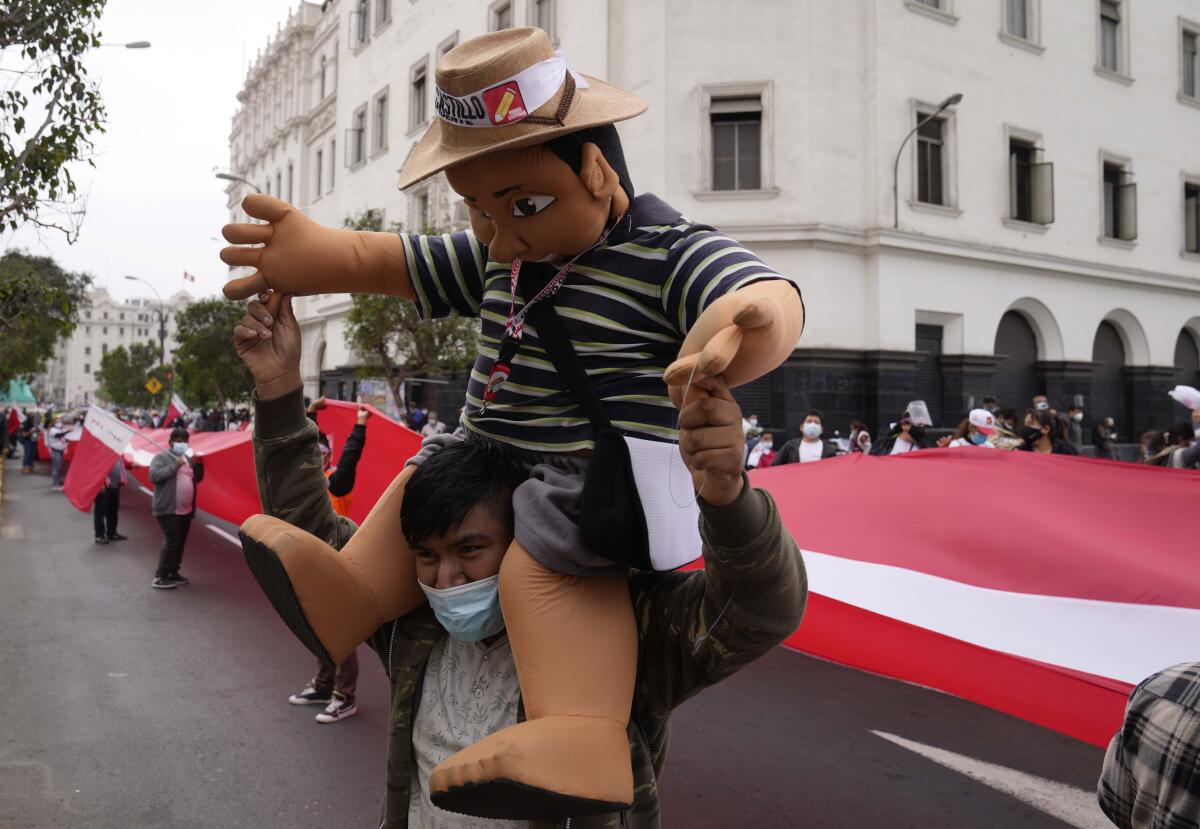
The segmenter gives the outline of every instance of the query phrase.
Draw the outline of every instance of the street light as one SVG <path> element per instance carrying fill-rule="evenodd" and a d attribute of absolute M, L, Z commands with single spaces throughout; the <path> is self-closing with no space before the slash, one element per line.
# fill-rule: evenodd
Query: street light
<path fill-rule="evenodd" d="M 258 193 L 262 193 L 262 190 L 252 182 L 242 177 L 227 173 L 217 172 L 214 176 L 219 179 L 243 183 L 255 190 Z"/>
<path fill-rule="evenodd" d="M 944 110 L 961 102 L 964 96 L 960 93 L 955 93 L 943 100 L 939 105 L 936 111 L 921 119 L 913 129 L 908 133 L 898 149 L 893 168 L 893 201 L 894 229 L 898 229 L 898 166 L 901 155 L 907 142 L 924 124 L 940 115 Z"/>
<path fill-rule="evenodd" d="M 161 298 L 154 286 L 149 282 L 143 278 L 131 275 L 126 275 L 123 279 L 141 282 L 150 288 L 154 294 L 159 304 L 159 308 L 155 310 L 158 316 L 159 324 L 160 358 L 160 366 L 165 365 L 165 349 L 166 321 Z"/>
<path fill-rule="evenodd" d="M 124 43 L 102 43 L 101 46 L 106 47 L 121 47 L 129 49 L 146 49 L 151 47 L 151 42 L 142 40 Z"/>

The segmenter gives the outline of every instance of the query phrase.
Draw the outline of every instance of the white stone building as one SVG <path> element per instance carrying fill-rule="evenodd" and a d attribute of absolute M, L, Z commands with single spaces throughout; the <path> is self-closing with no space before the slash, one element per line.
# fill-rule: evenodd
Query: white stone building
<path fill-rule="evenodd" d="M 116 348 L 148 343 L 157 349 L 160 343 L 160 304 L 156 298 L 135 298 L 124 301 L 115 300 L 104 288 L 89 292 L 90 307 L 82 313 L 76 329 L 68 339 L 60 342 L 44 373 L 34 384 L 40 397 L 68 406 L 86 405 L 97 400 L 98 383 L 95 378 L 104 355 Z M 177 314 L 194 300 L 185 290 L 163 299 L 161 310 L 166 335 L 163 343 L 166 362 L 170 363 L 176 344 Z"/>
<path fill-rule="evenodd" d="M 1019 408 L 1040 391 L 1060 407 L 1080 395 L 1090 414 L 1115 416 L 1123 436 L 1179 418 L 1163 392 L 1175 382 L 1196 382 L 1200 359 L 1200 101 L 1196 49 L 1200 26 L 1200 0 L 1049 2 L 1045 0 L 877 0 L 851 3 L 691 0 L 342 0 L 328 5 L 317 27 L 339 27 L 328 41 L 336 76 L 334 102 L 309 108 L 309 118 L 334 122 L 328 141 L 307 142 L 307 173 L 336 156 L 336 186 L 301 185 L 294 202 L 328 225 L 369 209 L 410 229 L 463 224 L 463 215 L 441 179 L 400 195 L 395 174 L 432 115 L 433 66 L 452 44 L 492 29 L 541 23 L 577 70 L 609 80 L 646 98 L 650 110 L 620 127 L 634 185 L 733 235 L 802 287 L 810 319 L 792 361 L 740 395 L 769 423 L 792 432 L 809 406 L 825 409 L 829 425 L 843 428 L 852 416 L 880 426 L 915 395 L 928 399 L 936 418 L 950 426 L 988 392 Z M 316 394 L 321 372 L 355 362 L 339 339 L 346 298 L 326 297 L 304 302 L 307 390 Z M 905 136 L 955 92 L 964 96 L 904 143 Z"/>

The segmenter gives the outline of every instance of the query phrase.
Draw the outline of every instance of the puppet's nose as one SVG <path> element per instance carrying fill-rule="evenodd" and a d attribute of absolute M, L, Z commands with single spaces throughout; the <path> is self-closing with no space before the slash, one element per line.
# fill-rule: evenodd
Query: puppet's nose
<path fill-rule="evenodd" d="M 504 262 L 510 262 L 516 259 L 524 257 L 529 251 L 529 246 L 516 234 L 509 228 L 497 223 L 495 227 L 495 232 L 488 251 L 490 257 L 493 261 Z"/>

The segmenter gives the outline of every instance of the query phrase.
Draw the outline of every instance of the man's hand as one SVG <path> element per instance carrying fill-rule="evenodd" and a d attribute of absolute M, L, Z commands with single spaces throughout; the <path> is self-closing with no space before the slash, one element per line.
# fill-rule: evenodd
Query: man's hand
<path fill-rule="evenodd" d="M 282 396 L 301 385 L 299 366 L 301 347 L 300 328 L 293 312 L 291 295 L 285 296 L 269 290 L 247 304 L 247 313 L 234 330 L 234 343 L 237 352 L 254 377 L 259 400 L 268 400 Z"/>
<path fill-rule="evenodd" d="M 181 468 L 187 464 L 187 460 L 185 456 L 176 456 L 175 460 L 177 469 Z"/>
<path fill-rule="evenodd" d="M 307 412 L 314 413 L 326 409 L 326 398 L 322 396 L 311 402 L 308 407 Z"/>
<path fill-rule="evenodd" d="M 717 507 L 729 505 L 740 495 L 743 487 L 743 459 L 745 448 L 741 411 L 721 377 L 712 377 L 696 383 L 688 391 L 688 398 L 680 416 L 680 451 L 692 474 L 694 486 L 707 503 Z"/>
<path fill-rule="evenodd" d="M 356 425 L 365 425 L 370 415 L 370 411 L 364 407 L 360 407 L 357 412 L 356 417 Z"/>

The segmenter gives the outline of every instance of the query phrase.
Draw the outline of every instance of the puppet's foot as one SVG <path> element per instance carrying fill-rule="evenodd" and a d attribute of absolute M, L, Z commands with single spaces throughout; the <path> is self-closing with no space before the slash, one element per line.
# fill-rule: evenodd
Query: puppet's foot
<path fill-rule="evenodd" d="M 564 716 L 527 721 L 497 732 L 454 755 L 435 769 L 430 779 L 431 800 L 440 809 L 494 819 L 553 820 L 614 812 L 630 807 L 633 789 L 629 741 L 624 724 L 600 717 Z"/>
<path fill-rule="evenodd" d="M 247 563 L 272 605 L 297 638 L 324 663 L 337 665 L 379 626 L 381 616 L 372 590 L 366 585 L 362 574 L 354 563 L 314 536 L 272 516 L 254 515 L 243 524 L 239 533 Z"/>

